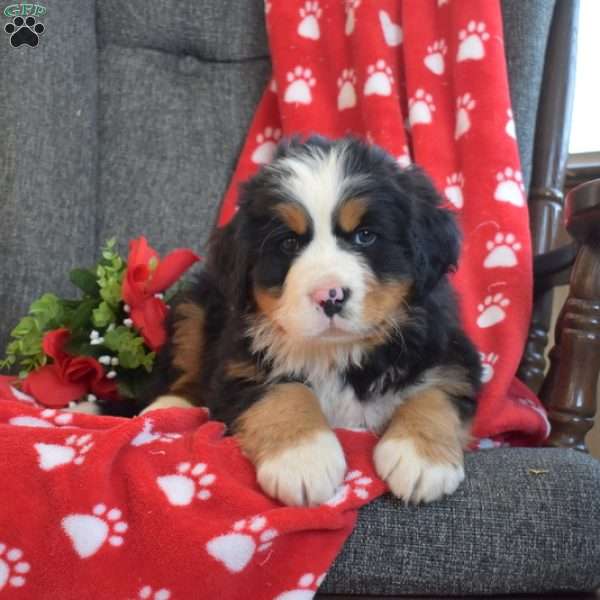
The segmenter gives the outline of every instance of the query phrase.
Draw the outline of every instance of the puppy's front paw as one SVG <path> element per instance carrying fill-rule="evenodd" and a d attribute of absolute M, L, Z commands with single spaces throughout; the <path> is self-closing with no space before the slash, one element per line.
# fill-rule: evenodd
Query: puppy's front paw
<path fill-rule="evenodd" d="M 410 437 L 384 439 L 375 447 L 374 458 L 375 465 L 378 475 L 387 482 L 392 493 L 406 502 L 431 502 L 455 491 L 464 479 L 464 470 L 462 462 L 462 450 L 458 447 L 455 452 L 460 456 L 460 460 L 454 463 L 446 461 L 435 462 L 418 451 L 417 446 Z"/>
<path fill-rule="evenodd" d="M 346 462 L 342 448 L 334 433 L 330 431 L 321 431 L 310 439 L 264 460 L 257 466 L 257 480 L 266 493 L 287 505 L 305 505 L 312 506 L 321 504 L 332 498 L 343 481 L 346 470 Z"/>

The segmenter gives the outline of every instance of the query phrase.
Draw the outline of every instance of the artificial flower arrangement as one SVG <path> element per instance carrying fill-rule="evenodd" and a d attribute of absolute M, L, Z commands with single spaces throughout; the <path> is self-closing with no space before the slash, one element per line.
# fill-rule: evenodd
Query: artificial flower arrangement
<path fill-rule="evenodd" d="M 30 305 L 29 312 L 12 331 L 5 358 L 0 361 L 0 369 L 11 369 L 18 366 L 20 370 L 17 386 L 41 405 L 54 408 L 63 408 L 85 400 L 92 402 L 134 399 L 152 368 L 156 353 L 166 340 L 165 320 L 171 295 L 165 298 L 165 294 L 199 258 L 189 249 L 176 249 L 161 259 L 143 236 L 130 242 L 127 262 L 117 253 L 115 239 L 108 240 L 101 253 L 101 260 L 92 268 L 71 270 L 69 279 L 82 293 L 79 299 L 65 299 L 46 293 Z"/>

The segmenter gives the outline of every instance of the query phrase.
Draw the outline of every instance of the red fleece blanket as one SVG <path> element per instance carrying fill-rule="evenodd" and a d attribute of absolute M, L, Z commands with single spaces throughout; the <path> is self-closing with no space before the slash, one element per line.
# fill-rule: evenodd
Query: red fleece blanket
<path fill-rule="evenodd" d="M 287 600 L 311 598 L 354 525 L 358 508 L 384 492 L 384 484 L 375 476 L 371 456 L 376 437 L 364 432 L 337 431 L 349 464 L 345 483 L 327 505 L 316 508 L 287 508 L 263 495 L 256 482 L 254 466 L 242 456 L 235 439 L 222 437 L 223 425 L 208 420 L 204 409 L 168 409 L 133 419 L 101 417 L 37 408 L 16 400 L 6 378 L 0 382 L 0 598 L 47 600 L 115 600 L 119 599 L 188 600 Z"/>
<path fill-rule="evenodd" d="M 274 74 L 262 97 L 220 215 L 222 225 L 234 215 L 238 185 L 271 158 L 277 140 L 283 135 L 317 133 L 332 137 L 355 134 L 387 149 L 404 166 L 414 161 L 426 169 L 460 219 L 464 237 L 462 257 L 454 281 L 462 301 L 462 315 L 465 328 L 482 353 L 485 386 L 480 398 L 473 432 L 487 446 L 493 443 L 537 444 L 549 435 L 549 424 L 540 402 L 513 380 L 522 353 L 530 319 L 532 296 L 532 264 L 527 210 L 508 89 L 499 2 L 474 0 L 356 0 L 334 1 L 276 0 L 266 3 L 266 20 Z M 515 395 L 508 393 L 511 385 L 520 391 Z"/>

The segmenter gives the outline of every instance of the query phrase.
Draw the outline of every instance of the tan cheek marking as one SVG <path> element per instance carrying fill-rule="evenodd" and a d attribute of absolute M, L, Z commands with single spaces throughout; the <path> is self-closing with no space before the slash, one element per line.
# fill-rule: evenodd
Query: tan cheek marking
<path fill-rule="evenodd" d="M 318 432 L 328 430 L 326 419 L 322 412 L 317 398 L 310 389 L 299 383 L 278 384 L 269 389 L 261 400 L 255 403 L 238 418 L 234 426 L 235 433 L 245 454 L 256 464 L 274 456 L 294 446 Z"/>
<path fill-rule="evenodd" d="M 411 281 L 398 281 L 396 282 L 387 282 L 381 283 L 377 282 L 369 284 L 367 290 L 363 303 L 363 319 L 365 323 L 373 325 L 383 324 L 389 321 L 396 322 L 401 321 L 404 314 L 403 306 L 406 304 L 411 285 Z"/>
<path fill-rule="evenodd" d="M 404 404 L 397 408 L 384 435 L 384 439 L 394 438 L 399 439 L 409 438 L 414 444 L 417 452 L 433 463 L 450 463 L 455 465 L 462 464 L 462 449 L 466 441 L 466 433 L 457 411 L 445 392 L 437 388 L 432 388 L 419 393 L 412 397 Z"/>
<path fill-rule="evenodd" d="M 204 332 L 205 313 L 203 308 L 197 304 L 190 302 L 177 305 L 175 309 L 178 318 L 175 324 L 172 341 L 173 351 L 173 365 L 182 373 L 170 388 L 175 392 L 184 392 L 190 385 L 197 385 L 201 375 L 201 359 L 204 348 Z"/>
<path fill-rule="evenodd" d="M 256 365 L 249 361 L 230 361 L 225 366 L 225 372 L 228 377 L 232 379 L 241 379 L 253 381 L 258 383 L 263 382 L 265 378 Z"/>
<path fill-rule="evenodd" d="M 274 209 L 288 226 L 293 231 L 299 235 L 304 235 L 308 228 L 308 221 L 306 213 L 302 208 L 295 204 L 282 202 L 274 207 Z"/>
<path fill-rule="evenodd" d="M 361 221 L 367 209 L 367 201 L 363 198 L 352 198 L 344 203 L 341 207 L 338 214 L 338 223 L 342 230 L 346 232 L 351 232 L 357 228 Z"/>
<path fill-rule="evenodd" d="M 273 318 L 273 315 L 279 306 L 279 302 L 281 291 L 279 288 L 274 288 L 266 289 L 255 286 L 254 289 L 254 297 L 259 310 L 268 317 Z"/>

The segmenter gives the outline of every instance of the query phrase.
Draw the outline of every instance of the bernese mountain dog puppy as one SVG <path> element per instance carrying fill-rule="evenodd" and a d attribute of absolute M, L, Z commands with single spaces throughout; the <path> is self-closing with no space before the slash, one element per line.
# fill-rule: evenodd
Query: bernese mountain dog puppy
<path fill-rule="evenodd" d="M 408 502 L 430 502 L 455 491 L 464 478 L 463 453 L 480 379 L 479 355 L 459 324 L 456 301 L 447 277 L 459 258 L 459 232 L 452 213 L 444 209 L 431 181 L 417 168 L 402 169 L 385 151 L 352 138 L 334 141 L 313 137 L 282 142 L 272 161 L 242 187 L 237 214 L 227 226 L 216 231 L 211 240 L 205 267 L 194 286 L 175 304 L 170 313 L 169 341 L 158 358 L 156 371 L 160 376 L 149 409 L 194 404 L 208 407 L 212 418 L 226 423 L 257 470 L 257 479 L 264 492 L 288 505 L 315 505 L 331 499 L 347 471 L 344 452 L 331 428 L 365 428 L 381 435 L 373 456 L 376 469 L 396 496 Z"/>

